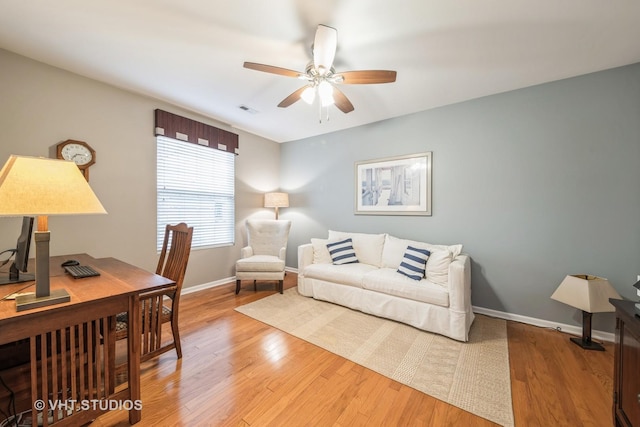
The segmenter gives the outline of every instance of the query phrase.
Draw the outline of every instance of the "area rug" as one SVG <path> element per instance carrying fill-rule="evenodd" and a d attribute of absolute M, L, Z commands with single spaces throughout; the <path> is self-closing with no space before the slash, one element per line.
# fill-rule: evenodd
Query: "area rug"
<path fill-rule="evenodd" d="M 237 311 L 318 346 L 431 396 L 503 426 L 514 426 L 511 392 L 506 321 L 477 314 L 470 332 L 470 342 L 463 343 L 439 335 L 426 332 L 407 325 L 369 315 L 337 305 L 301 296 L 295 287 L 286 290 L 283 295 L 276 294 L 236 308 Z"/>

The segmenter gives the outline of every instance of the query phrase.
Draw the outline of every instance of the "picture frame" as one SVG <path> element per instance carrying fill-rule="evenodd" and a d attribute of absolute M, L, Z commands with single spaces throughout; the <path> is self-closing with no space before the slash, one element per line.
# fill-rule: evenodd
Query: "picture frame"
<path fill-rule="evenodd" d="M 432 212 L 432 151 L 414 154 L 355 162 L 355 214 L 368 215 L 416 215 L 431 216 Z"/>

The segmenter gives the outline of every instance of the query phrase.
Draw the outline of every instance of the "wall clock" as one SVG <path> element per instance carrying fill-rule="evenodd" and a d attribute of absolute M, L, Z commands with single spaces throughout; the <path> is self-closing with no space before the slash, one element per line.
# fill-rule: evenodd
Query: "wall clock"
<path fill-rule="evenodd" d="M 89 167 L 95 163 L 96 154 L 94 149 L 85 142 L 73 140 L 68 140 L 56 145 L 56 156 L 58 159 L 62 159 L 74 162 L 82 172 L 87 182 L 89 179 Z"/>

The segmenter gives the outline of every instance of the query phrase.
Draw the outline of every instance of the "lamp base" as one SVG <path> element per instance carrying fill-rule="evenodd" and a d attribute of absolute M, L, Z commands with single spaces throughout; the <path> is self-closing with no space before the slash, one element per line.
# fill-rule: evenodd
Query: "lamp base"
<path fill-rule="evenodd" d="M 604 347 L 598 343 L 588 340 L 588 341 L 581 338 L 570 338 L 570 340 L 584 349 L 587 350 L 605 351 Z"/>
<path fill-rule="evenodd" d="M 58 289 L 50 291 L 50 295 L 42 297 L 36 297 L 35 294 L 31 295 L 21 295 L 16 297 L 16 308 L 18 312 L 31 309 L 53 305 L 64 303 L 70 301 L 70 296 L 65 289 Z"/>

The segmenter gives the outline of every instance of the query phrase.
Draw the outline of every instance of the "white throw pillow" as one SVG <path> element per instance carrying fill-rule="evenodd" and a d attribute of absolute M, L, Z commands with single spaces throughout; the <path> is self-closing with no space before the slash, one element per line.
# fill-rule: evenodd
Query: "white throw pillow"
<path fill-rule="evenodd" d="M 328 237 L 330 241 L 335 241 L 350 238 L 352 239 L 355 252 L 359 262 L 369 264 L 378 267 L 382 267 L 382 253 L 385 240 L 386 234 L 378 234 L 356 233 L 344 232 L 329 230 L 329 234 Z M 404 253 L 404 247 L 400 256 Z"/>
<path fill-rule="evenodd" d="M 313 264 L 332 264 L 332 260 L 326 245 L 330 241 L 327 239 L 311 238 L 311 242 L 313 247 Z"/>
<path fill-rule="evenodd" d="M 452 252 L 447 249 L 443 250 L 437 250 L 431 251 L 431 254 L 428 259 L 426 265 L 426 279 L 435 284 L 443 286 L 448 286 L 448 272 L 450 264 L 453 259 Z"/>

